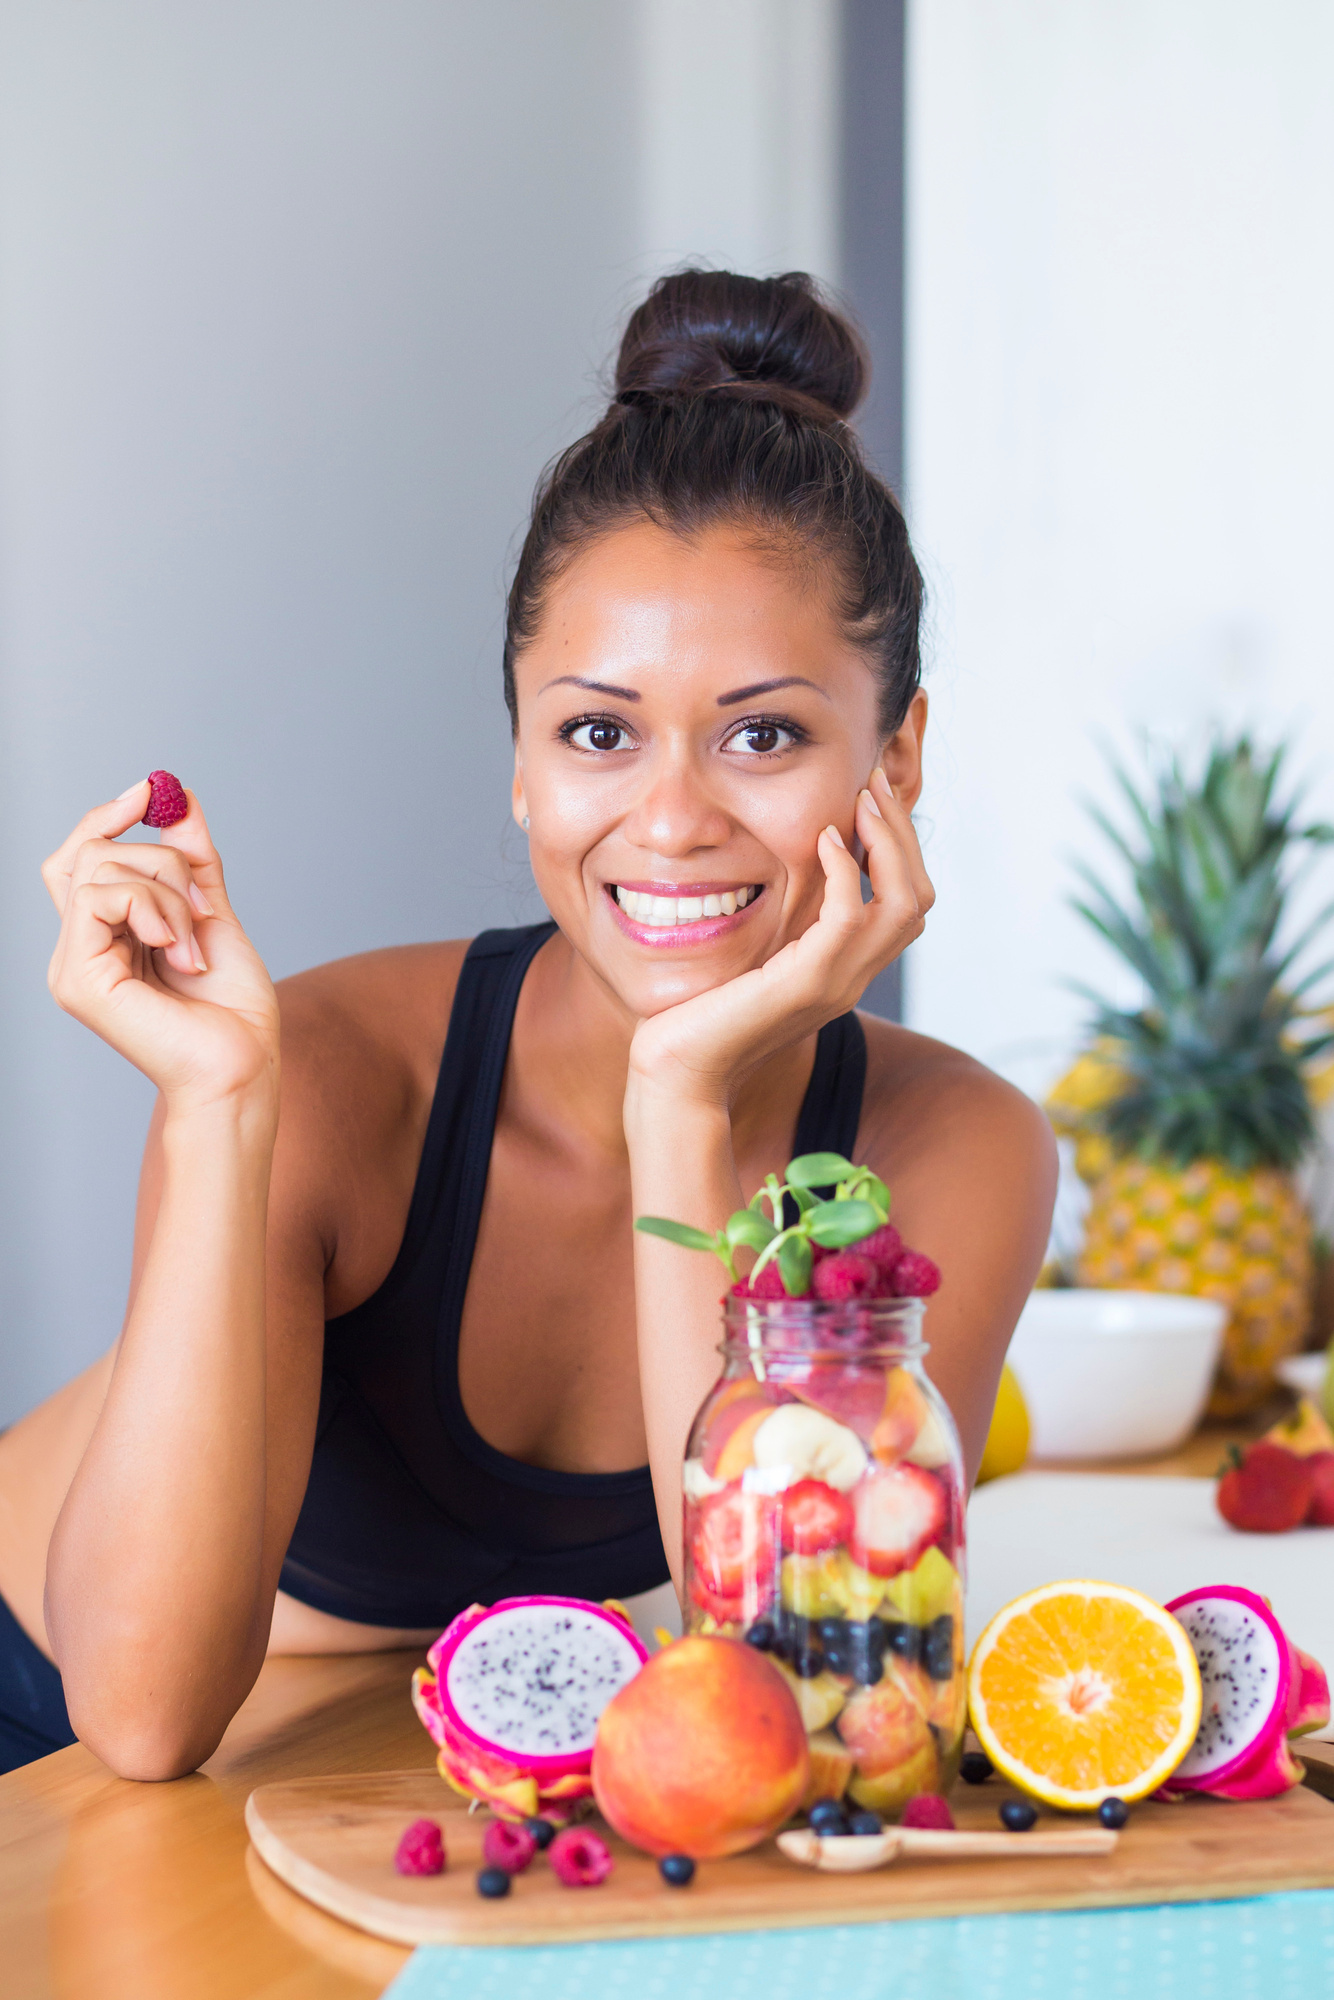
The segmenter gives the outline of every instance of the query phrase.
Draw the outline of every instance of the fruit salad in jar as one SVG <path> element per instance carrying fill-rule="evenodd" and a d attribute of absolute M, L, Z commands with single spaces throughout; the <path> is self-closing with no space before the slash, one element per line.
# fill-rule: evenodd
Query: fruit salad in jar
<path fill-rule="evenodd" d="M 724 1301 L 724 1371 L 693 1423 L 683 1475 L 686 1629 L 741 1638 L 768 1655 L 790 1685 L 808 1732 L 811 1769 L 808 1800 L 843 1797 L 891 1818 L 916 1794 L 944 1792 L 957 1773 L 965 1716 L 962 1598 L 964 1496 L 961 1452 L 950 1414 L 924 1371 L 923 1298 L 940 1280 L 933 1264 L 904 1246 L 888 1220 L 888 1193 L 875 1176 L 831 1155 L 799 1159 L 716 1238 L 650 1219 L 654 1232 L 724 1255 L 734 1281 Z M 760 1252 L 748 1276 L 737 1277 L 734 1256 L 740 1246 Z"/>

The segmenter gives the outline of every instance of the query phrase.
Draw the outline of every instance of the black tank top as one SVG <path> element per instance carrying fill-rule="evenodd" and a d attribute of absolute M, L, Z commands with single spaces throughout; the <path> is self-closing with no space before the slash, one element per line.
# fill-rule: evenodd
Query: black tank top
<path fill-rule="evenodd" d="M 473 1428 L 463 1408 L 457 1376 L 460 1324 L 485 1189 L 500 1091 L 520 985 L 535 954 L 556 928 L 549 924 L 483 934 L 472 943 L 461 970 L 404 1238 L 387 1279 L 366 1302 L 326 1323 L 320 1409 L 308 1486 L 282 1571 L 281 1588 L 296 1599 L 343 1618 L 384 1626 L 441 1628 L 469 1604 L 527 1592 L 623 1598 L 662 1584 L 668 1576 L 648 1466 L 617 1473 L 574 1474 L 531 1466 L 494 1450 Z M 830 1149 L 850 1155 L 858 1129 L 866 1066 L 865 1034 L 851 1013 L 824 1027 L 794 1138 L 796 1152 Z"/>

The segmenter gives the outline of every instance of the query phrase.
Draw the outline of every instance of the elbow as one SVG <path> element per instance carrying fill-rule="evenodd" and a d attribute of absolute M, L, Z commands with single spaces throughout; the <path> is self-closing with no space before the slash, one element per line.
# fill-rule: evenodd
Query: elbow
<path fill-rule="evenodd" d="M 223 1727 L 192 1726 L 184 1719 L 138 1714 L 109 1714 L 104 1705 L 69 1703 L 71 1725 L 79 1739 L 115 1776 L 138 1782 L 158 1783 L 190 1775 L 212 1755 L 222 1737 Z"/>

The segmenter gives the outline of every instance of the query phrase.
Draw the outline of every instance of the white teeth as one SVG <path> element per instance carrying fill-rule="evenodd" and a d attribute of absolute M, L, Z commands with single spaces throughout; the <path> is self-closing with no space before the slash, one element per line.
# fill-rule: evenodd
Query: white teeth
<path fill-rule="evenodd" d="M 620 906 L 628 916 L 649 927 L 666 928 L 698 922 L 703 918 L 731 915 L 746 907 L 758 892 L 750 887 L 698 897 L 663 897 L 616 885 L 614 893 Z"/>

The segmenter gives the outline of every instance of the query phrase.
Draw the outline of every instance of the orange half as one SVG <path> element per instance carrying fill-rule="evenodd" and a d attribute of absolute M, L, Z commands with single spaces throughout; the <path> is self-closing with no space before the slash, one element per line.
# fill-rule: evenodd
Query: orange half
<path fill-rule="evenodd" d="M 1201 1677 L 1189 1637 L 1175 1618 L 1145 1595 L 1123 1586 L 1085 1579 L 1049 1583 L 1020 1597 L 996 1614 L 975 1645 L 968 1673 L 969 1714 L 978 1738 L 995 1767 L 1019 1787 L 1055 1807 L 1092 1810 L 1110 1795 L 1132 1802 L 1156 1790 L 1183 1760 L 1198 1730 L 1201 1712 Z"/>

